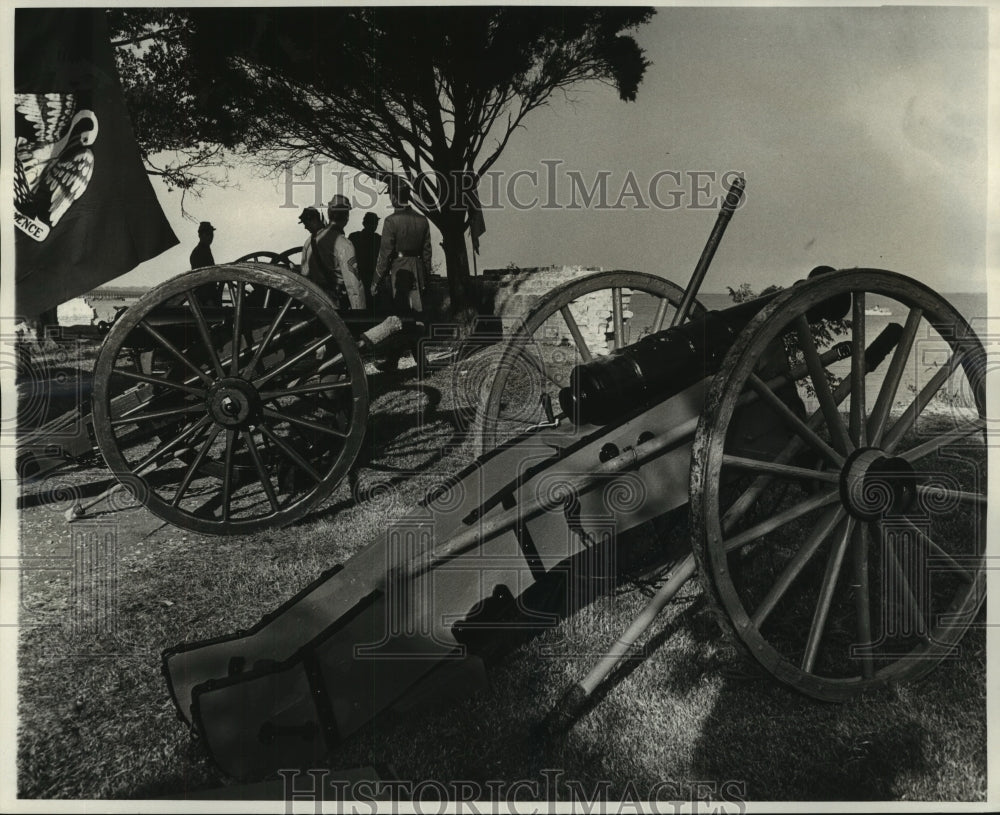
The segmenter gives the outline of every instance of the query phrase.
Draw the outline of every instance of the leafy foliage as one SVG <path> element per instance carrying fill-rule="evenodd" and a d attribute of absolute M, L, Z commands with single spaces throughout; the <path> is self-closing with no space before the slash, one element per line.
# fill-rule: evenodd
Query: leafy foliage
<path fill-rule="evenodd" d="M 191 21 L 175 10 L 144 9 L 140 15 L 137 10 L 116 8 L 108 12 L 117 64 L 133 126 L 147 171 L 162 178 L 171 190 L 177 189 L 197 196 L 203 183 L 226 184 L 228 179 L 229 162 L 222 145 L 191 137 L 210 128 L 210 122 L 193 106 L 196 95 L 192 74 L 185 67 L 181 42 L 192 35 Z"/>
<path fill-rule="evenodd" d="M 842 337 L 850 332 L 851 321 L 847 319 L 831 320 L 824 318 L 810 324 L 810 330 L 817 349 L 821 350 L 830 347 Z M 782 291 L 784 287 L 777 285 L 768 286 L 757 295 L 749 283 L 743 282 L 736 288 L 726 286 L 731 298 L 737 304 Z M 781 336 L 790 368 L 804 363 L 797 333 L 793 331 L 787 331 Z M 826 374 L 831 387 L 835 387 L 840 380 L 826 368 Z M 812 384 L 807 381 L 803 384 L 808 395 L 813 397 L 814 391 Z"/>
<path fill-rule="evenodd" d="M 138 138 L 148 157 L 163 150 L 180 150 L 180 162 L 155 170 L 181 189 L 194 189 L 206 169 L 225 161 L 223 150 L 242 150 L 272 169 L 296 168 L 324 156 L 383 182 L 402 175 L 417 194 L 415 201 L 442 233 L 453 302 L 461 301 L 469 264 L 463 235 L 473 217 L 467 193 L 494 163 L 529 113 L 580 83 L 594 80 L 614 86 L 622 100 L 634 100 L 648 63 L 636 41 L 625 33 L 650 20 L 652 8 L 522 7 L 403 8 L 258 8 L 116 9 L 110 13 L 121 71 Z"/>

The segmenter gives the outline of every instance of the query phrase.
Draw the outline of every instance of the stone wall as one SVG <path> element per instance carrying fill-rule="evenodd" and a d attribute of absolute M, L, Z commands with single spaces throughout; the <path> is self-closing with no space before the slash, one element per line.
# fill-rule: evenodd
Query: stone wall
<path fill-rule="evenodd" d="M 60 326 L 89 326 L 95 324 L 95 309 L 88 303 L 84 297 L 77 297 L 57 306 L 57 321 Z"/>
<path fill-rule="evenodd" d="M 482 277 L 478 278 L 485 300 L 491 296 L 491 313 L 500 318 L 506 330 L 510 330 L 523 320 L 545 295 L 559 287 L 594 273 L 604 271 L 601 267 L 587 266 L 550 266 L 530 268 L 516 268 L 484 271 Z M 611 350 L 613 337 L 612 298 L 610 288 L 587 294 L 572 303 L 570 310 L 590 350 L 597 355 L 604 355 Z M 547 335 L 555 334 L 562 340 L 573 343 L 568 327 L 558 315 L 544 328 Z M 627 319 L 632 316 L 629 310 L 630 292 L 623 290 L 623 317 Z"/>

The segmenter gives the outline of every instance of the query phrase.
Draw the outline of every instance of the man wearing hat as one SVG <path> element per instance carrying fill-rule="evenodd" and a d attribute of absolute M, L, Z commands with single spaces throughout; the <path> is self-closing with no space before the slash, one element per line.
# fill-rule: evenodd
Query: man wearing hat
<path fill-rule="evenodd" d="M 389 184 L 389 196 L 395 212 L 385 219 L 377 264 L 371 290 L 374 299 L 387 275 L 390 280 L 391 311 L 401 317 L 410 316 L 423 311 L 422 296 L 431 267 L 432 251 L 428 219 L 410 206 L 411 189 L 397 179 Z M 418 368 L 425 367 L 419 339 L 414 337 L 410 349 Z M 398 368 L 399 356 L 390 354 L 379 369 L 388 371 Z"/>
<path fill-rule="evenodd" d="M 379 253 L 381 241 L 381 235 L 376 231 L 380 218 L 373 212 L 368 212 L 363 216 L 362 229 L 351 233 L 349 237 L 354 247 L 360 275 L 363 284 L 366 290 L 370 289 L 373 281 L 375 268 Z"/>
<path fill-rule="evenodd" d="M 328 203 L 329 232 L 335 236 L 334 250 L 337 276 L 346 290 L 351 309 L 364 309 L 366 305 L 366 295 L 359 271 L 354 246 L 344 233 L 349 219 L 351 207 L 350 202 L 346 196 L 337 194 Z"/>
<path fill-rule="evenodd" d="M 209 221 L 202 221 L 199 225 L 198 230 L 199 242 L 190 255 L 190 259 L 191 269 L 193 270 L 207 266 L 216 265 L 210 247 L 213 241 L 215 229 Z"/>
<path fill-rule="evenodd" d="M 190 255 L 191 271 L 216 264 L 210 247 L 213 242 L 215 229 L 209 221 L 201 221 L 198 228 L 199 242 Z M 202 306 L 211 307 L 220 307 L 222 302 L 221 284 L 209 284 L 198 287 L 197 299 Z"/>
<path fill-rule="evenodd" d="M 304 274 L 323 288 L 339 308 L 364 309 L 366 304 L 365 295 L 359 278 L 353 245 L 344 235 L 344 229 L 350 214 L 350 203 L 345 196 L 335 195 L 328 206 L 329 226 L 323 226 L 321 213 L 314 208 L 305 208 L 298 218 L 311 234 L 303 246 L 301 270 Z"/>
<path fill-rule="evenodd" d="M 432 252 L 428 219 L 410 206 L 410 188 L 401 183 L 390 184 L 389 194 L 395 212 L 385 219 L 378 261 L 371 290 L 374 296 L 386 275 L 390 276 L 392 297 L 395 313 L 402 315 L 413 311 L 422 312 L 422 293 L 426 285 L 426 276 L 431 270 Z"/>

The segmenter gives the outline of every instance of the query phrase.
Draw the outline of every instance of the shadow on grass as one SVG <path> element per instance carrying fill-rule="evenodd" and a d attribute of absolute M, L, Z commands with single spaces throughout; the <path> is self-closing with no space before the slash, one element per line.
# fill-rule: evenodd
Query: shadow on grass
<path fill-rule="evenodd" d="M 981 800 L 985 792 L 985 735 L 984 638 L 981 630 L 966 635 L 961 658 L 940 664 L 928 677 L 910 684 L 870 692 L 846 703 L 823 703 L 806 698 L 768 677 L 766 682 L 747 683 L 726 678 L 716 695 L 711 711 L 702 720 L 691 768 L 701 777 L 739 781 L 748 800 Z"/>
<path fill-rule="evenodd" d="M 465 438 L 459 409 L 442 409 L 443 395 L 439 389 L 420 381 L 407 383 L 418 372 L 414 369 L 371 377 L 372 402 L 389 399 L 389 404 L 373 409 L 369 414 L 365 440 L 349 476 L 351 498 L 327 505 L 303 519 L 300 524 L 331 517 L 357 503 L 382 492 L 399 488 L 417 474 L 432 469 L 462 444 Z M 376 482 L 364 488 L 358 484 L 362 473 L 366 473 L 366 480 Z"/>

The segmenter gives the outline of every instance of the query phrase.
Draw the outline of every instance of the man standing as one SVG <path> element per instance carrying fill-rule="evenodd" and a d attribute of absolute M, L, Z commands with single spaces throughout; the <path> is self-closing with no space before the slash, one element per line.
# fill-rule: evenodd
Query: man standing
<path fill-rule="evenodd" d="M 365 305 L 364 295 L 357 273 L 357 267 L 352 244 L 343 234 L 343 227 L 349 216 L 350 205 L 345 197 L 338 195 L 331 200 L 328 212 L 332 223 L 324 227 L 321 213 L 314 208 L 305 208 L 298 218 L 310 234 L 303 246 L 301 269 L 303 274 L 324 289 L 339 309 L 363 309 Z"/>
<path fill-rule="evenodd" d="M 202 221 L 198 227 L 199 242 L 190 255 L 191 270 L 194 271 L 201 268 L 215 265 L 214 258 L 210 247 L 214 239 L 214 233 L 215 229 L 210 222 Z M 221 284 L 206 284 L 198 287 L 196 296 L 200 304 L 207 307 L 221 307 L 222 301 L 222 295 Z"/>
<path fill-rule="evenodd" d="M 317 208 L 310 207 L 303 209 L 298 219 L 310 235 L 303 245 L 300 272 L 322 288 L 340 309 L 341 305 L 341 294 L 337 289 L 333 268 L 332 251 L 329 251 L 329 240 L 324 240 L 321 244 L 321 238 L 326 238 L 327 228 L 321 212 Z"/>
<path fill-rule="evenodd" d="M 364 309 L 366 305 L 366 294 L 359 273 L 358 265 L 353 244 L 344 234 L 345 228 L 349 219 L 351 206 L 345 195 L 334 195 L 328 205 L 328 216 L 330 224 L 326 231 L 334 237 L 331 242 L 334 258 L 334 267 L 338 283 L 346 292 L 349 309 Z"/>
<path fill-rule="evenodd" d="M 402 184 L 390 185 L 390 196 L 395 212 L 385 219 L 379 255 L 371 290 L 374 296 L 387 273 L 389 275 L 394 311 L 401 316 L 416 311 L 422 311 L 422 293 L 426 285 L 426 275 L 430 272 L 432 256 L 429 223 L 426 217 L 412 209 L 410 205 L 410 189 Z"/>
<path fill-rule="evenodd" d="M 390 184 L 389 193 L 394 209 L 394 213 L 386 218 L 371 293 L 375 298 L 388 274 L 390 280 L 391 312 L 401 317 L 409 316 L 423 311 L 422 294 L 426 285 L 426 277 L 431 267 L 432 253 L 428 218 L 410 208 L 410 188 L 400 183 Z M 418 369 L 426 367 L 419 339 L 415 336 L 409 346 Z M 385 364 L 376 366 L 385 371 L 397 370 L 400 353 L 387 354 Z"/>
<path fill-rule="evenodd" d="M 193 270 L 207 266 L 216 265 L 210 248 L 214 238 L 214 233 L 215 229 L 210 222 L 204 221 L 199 224 L 198 230 L 199 242 L 190 255 L 190 259 L 191 269 Z"/>
<path fill-rule="evenodd" d="M 351 233 L 349 238 L 354 247 L 360 278 L 365 291 L 370 290 L 373 282 L 375 269 L 380 249 L 381 237 L 376 231 L 380 219 L 374 212 L 369 212 L 364 215 L 362 230 Z"/>

